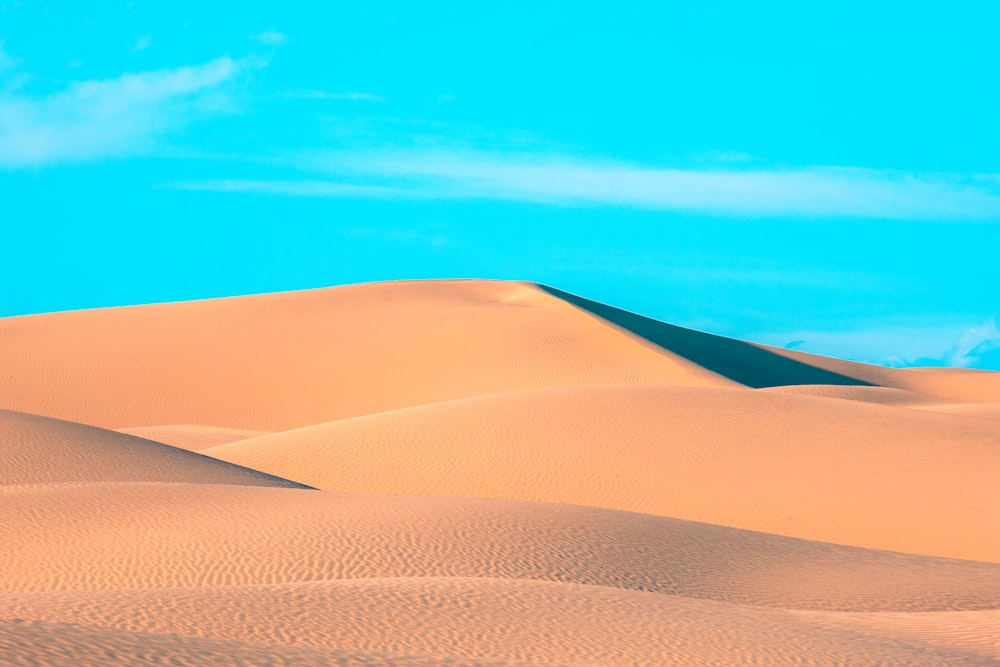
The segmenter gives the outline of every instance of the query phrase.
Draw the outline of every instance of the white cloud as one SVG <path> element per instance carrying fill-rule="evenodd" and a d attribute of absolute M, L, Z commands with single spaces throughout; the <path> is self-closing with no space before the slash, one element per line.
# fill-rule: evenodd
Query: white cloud
<path fill-rule="evenodd" d="M 180 190 L 214 192 L 243 192 L 313 197 L 348 197 L 379 198 L 402 197 L 408 196 L 408 192 L 388 187 L 362 185 L 324 181 L 294 180 L 274 180 L 270 181 L 254 180 L 208 180 L 204 181 L 184 181 L 167 184 L 163 187 Z"/>
<path fill-rule="evenodd" d="M 993 351 L 1000 350 L 1000 331 L 995 317 L 987 320 L 979 325 L 969 328 L 956 339 L 951 348 L 944 358 L 946 365 L 964 367 L 976 367 L 986 357 L 994 357 Z"/>
<path fill-rule="evenodd" d="M 396 178 L 423 180 L 424 186 L 467 197 L 531 201 L 558 204 L 606 204 L 645 208 L 736 215 L 854 216 L 905 219 L 1000 219 L 1000 185 L 985 178 L 962 178 L 946 174 L 920 174 L 850 168 L 822 167 L 798 169 L 692 170 L 585 161 L 561 158 L 510 157 L 485 154 L 405 153 L 331 156 L 327 168 Z"/>
<path fill-rule="evenodd" d="M 165 70 L 125 74 L 115 79 L 74 82 L 64 90 L 45 97 L 0 96 L 0 167 L 19 167 L 133 154 L 148 150 L 162 133 L 186 124 L 192 113 L 210 107 L 209 95 L 237 74 L 244 64 L 224 57 L 202 65 Z"/>
<path fill-rule="evenodd" d="M 930 322 L 906 324 L 890 323 L 863 327 L 850 331 L 791 331 L 761 334 L 753 337 L 754 340 L 781 347 L 894 367 L 929 367 L 990 368 L 1000 370 L 1000 333 L 995 316 L 979 324 L 972 326 L 946 322 Z"/>
<path fill-rule="evenodd" d="M 780 216 L 817 217 L 858 217 L 936 220 L 1000 220 L 1000 184 L 995 175 L 960 176 L 940 173 L 914 173 L 838 167 L 724 169 L 689 169 L 667 168 L 556 157 L 503 155 L 487 153 L 408 150 L 314 154 L 300 160 L 301 167 L 336 175 L 340 184 L 357 179 L 383 187 L 359 190 L 351 196 L 376 196 L 382 191 L 419 198 L 470 198 L 507 200 L 566 205 L 605 205 L 747 217 Z M 320 181 L 312 177 L 307 193 L 314 197 Z M 327 196 L 342 196 L 337 188 Z M 281 188 L 290 192 L 286 181 Z"/>
<path fill-rule="evenodd" d="M 353 92 L 334 92 L 318 90 L 308 90 L 291 93 L 289 96 L 306 99 L 311 99 L 345 101 L 356 101 L 379 102 L 386 101 L 383 97 L 372 93 L 352 91 Z"/>
<path fill-rule="evenodd" d="M 813 330 L 798 330 L 753 334 L 749 338 L 754 341 L 776 346 L 868 363 L 896 366 L 912 365 L 916 360 L 942 354 L 955 338 L 956 328 L 953 323 L 943 322 L 891 322 L 865 323 L 854 329 L 845 331 Z"/>
<path fill-rule="evenodd" d="M 288 36 L 272 29 L 267 29 L 259 33 L 249 36 L 250 39 L 259 43 L 272 46 L 277 46 L 288 43 Z"/>
<path fill-rule="evenodd" d="M 152 38 L 150 34 L 145 34 L 138 37 L 132 50 L 134 52 L 139 52 L 144 50 L 150 47 L 152 43 Z"/>

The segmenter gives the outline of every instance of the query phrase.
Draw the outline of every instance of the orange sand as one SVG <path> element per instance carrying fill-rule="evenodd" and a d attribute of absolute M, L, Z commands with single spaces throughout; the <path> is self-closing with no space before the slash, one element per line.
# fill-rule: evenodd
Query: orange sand
<path fill-rule="evenodd" d="M 527 282 L 431 281 L 350 286 L 302 292 L 0 319 L 0 543 L 0 665 L 588 665 L 1000 665 L 1000 374 L 957 370 L 888 369 L 771 348 L 687 330 Z"/>

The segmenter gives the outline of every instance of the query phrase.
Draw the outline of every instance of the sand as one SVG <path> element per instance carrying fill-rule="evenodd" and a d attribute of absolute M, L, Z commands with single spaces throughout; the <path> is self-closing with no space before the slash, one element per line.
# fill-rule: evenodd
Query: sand
<path fill-rule="evenodd" d="M 676 327 L 529 282 L 430 281 L 361 285 L 279 294 L 0 319 L 0 517 L 0 664 L 23 665 L 779 665 L 1000 665 L 1000 374 L 959 370 L 887 369 L 765 347 Z"/>
<path fill-rule="evenodd" d="M 119 432 L 166 444 L 191 451 L 200 451 L 208 448 L 249 438 L 268 434 L 268 431 L 234 429 L 201 425 L 180 424 L 182 425 L 163 425 L 116 429 Z"/>
<path fill-rule="evenodd" d="M 466 399 L 344 420 L 241 441 L 204 450 L 208 455 L 324 489 L 542 500 L 630 510 L 872 548 L 1000 562 L 1000 483 L 1000 429 L 986 421 L 844 401 L 737 390 L 648 386 L 598 387 L 539 390 Z"/>

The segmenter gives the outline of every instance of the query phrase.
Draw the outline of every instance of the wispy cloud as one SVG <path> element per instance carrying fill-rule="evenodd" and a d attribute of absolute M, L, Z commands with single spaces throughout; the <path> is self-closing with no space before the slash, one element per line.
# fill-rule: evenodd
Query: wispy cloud
<path fill-rule="evenodd" d="M 953 320 L 905 324 L 884 323 L 861 327 L 848 331 L 795 331 L 761 334 L 752 338 L 772 345 L 894 367 L 950 367 L 1000 370 L 1000 331 L 995 315 L 976 325 L 963 325 Z"/>
<path fill-rule="evenodd" d="M 203 112 L 219 102 L 210 95 L 237 75 L 245 63 L 224 57 L 201 65 L 164 70 L 125 74 L 115 79 L 74 82 L 63 91 L 39 98 L 16 95 L 0 96 L 0 167 L 19 167 L 133 154 L 148 150 L 159 136 L 188 122 L 194 112 Z"/>
<path fill-rule="evenodd" d="M 140 52 L 145 50 L 152 45 L 152 38 L 150 34 L 145 34 L 138 37 L 133 47 L 132 52 Z"/>
<path fill-rule="evenodd" d="M 992 317 L 979 325 L 969 328 L 959 336 L 943 359 L 947 366 L 994 368 L 1000 370 L 1000 332 L 996 317 Z"/>
<path fill-rule="evenodd" d="M 851 216 L 890 218 L 1000 218 L 1000 186 L 985 179 L 964 179 L 944 174 L 919 174 L 845 168 L 822 167 L 801 169 L 689 170 L 547 158 L 511 158 L 486 155 L 433 154 L 363 155 L 331 160 L 333 169 L 342 165 L 358 171 L 393 177 L 426 179 L 449 192 L 461 191 L 465 196 L 566 204 L 610 204 L 645 208 L 743 215 Z"/>
<path fill-rule="evenodd" d="M 331 100 L 340 101 L 350 101 L 381 102 L 386 101 L 384 97 L 368 92 L 360 92 L 356 91 L 346 92 L 337 92 L 318 90 L 304 90 L 291 93 L 288 96 L 303 99 Z"/>
<path fill-rule="evenodd" d="M 289 41 L 287 35 L 284 34 L 273 29 L 267 29 L 259 33 L 248 36 L 250 39 L 259 43 L 271 46 L 277 46 L 285 44 Z"/>
<path fill-rule="evenodd" d="M 423 198 L 464 198 L 520 201 L 564 205 L 605 205 L 735 216 L 864 217 L 893 219 L 958 220 L 1000 220 L 1000 184 L 995 175 L 962 176 L 943 173 L 919 173 L 835 167 L 735 169 L 731 167 L 683 169 L 547 156 L 438 151 L 401 150 L 391 151 L 327 153 L 306 157 L 301 165 L 318 173 L 336 174 L 338 184 L 358 179 L 370 184 L 374 180 L 381 188 L 357 190 L 347 196 L 377 196 L 380 191 Z M 312 178 L 307 192 L 314 197 L 319 179 Z M 290 195 L 287 181 L 273 191 Z M 333 189 L 328 196 L 346 196 Z M 266 191 L 266 183 L 260 183 L 258 191 Z"/>
<path fill-rule="evenodd" d="M 407 197 L 409 192 L 389 187 L 361 185 L 328 181 L 290 180 L 241 180 L 227 179 L 225 180 L 183 181 L 166 184 L 164 188 L 192 191 L 215 192 L 240 192 L 313 197 L 347 197 L 380 198 Z"/>

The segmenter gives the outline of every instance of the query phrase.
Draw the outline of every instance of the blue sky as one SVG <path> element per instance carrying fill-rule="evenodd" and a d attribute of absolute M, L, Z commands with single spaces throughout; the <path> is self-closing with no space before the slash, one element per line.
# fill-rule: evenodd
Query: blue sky
<path fill-rule="evenodd" d="M 535 280 L 675 323 L 752 340 L 877 363 L 953 365 L 1000 369 L 1000 166 L 999 3 L 624 3 L 377 3 L 241 3 L 172 2 L 58 3 L 0 0 L 0 316 L 70 309 L 263 292 L 398 278 L 473 277 Z"/>

